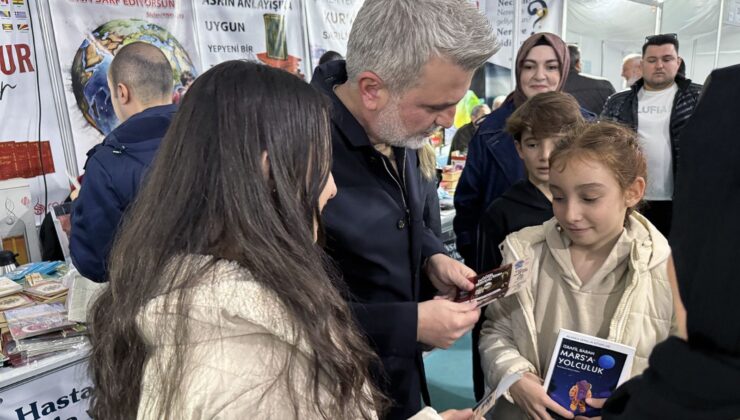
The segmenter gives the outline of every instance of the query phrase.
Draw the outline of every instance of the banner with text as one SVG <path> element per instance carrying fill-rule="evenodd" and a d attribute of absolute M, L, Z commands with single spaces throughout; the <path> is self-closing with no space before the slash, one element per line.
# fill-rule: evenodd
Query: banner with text
<path fill-rule="evenodd" d="M 43 46 L 41 29 L 35 7 L 30 7 L 26 0 L 0 0 L 0 112 L 2 119 L 0 126 L 0 188 L 4 188 L 2 181 L 21 177 L 30 187 L 31 196 L 26 199 L 25 207 L 33 209 L 37 225 L 41 222 L 47 208 L 63 201 L 69 193 L 65 162 L 56 110 L 49 96 L 51 83 L 46 61 L 47 57 Z M 22 212 L 21 208 L 11 208 L 6 204 L 0 206 L 0 219 L 15 220 Z M 33 45 L 36 40 L 38 48 Z"/>
<path fill-rule="evenodd" d="M 244 59 L 256 61 L 291 72 L 302 77 L 309 73 L 310 68 L 305 56 L 302 4 L 300 0 L 195 0 L 194 8 L 203 68 L 205 70 L 224 61 L 238 59 Z"/>
<path fill-rule="evenodd" d="M 197 75 L 200 61 L 192 28 L 192 2 L 187 0 L 57 0 L 49 2 L 72 131 L 78 167 L 82 170 L 88 150 L 98 143 L 119 123 L 113 109 L 107 84 L 107 69 L 118 49 L 127 44 L 139 41 L 150 43 L 160 48 L 168 58 L 173 68 L 173 100 L 182 97 L 190 82 Z"/>
<path fill-rule="evenodd" d="M 550 32 L 560 35 L 562 22 L 563 6 L 562 0 L 487 0 L 484 8 L 481 3 L 481 9 L 487 16 L 493 28 L 501 48 L 489 61 L 494 64 L 513 69 L 513 58 L 521 45 L 530 35 L 540 32 Z M 521 9 L 521 19 L 517 29 L 514 26 L 516 3 Z M 514 30 L 518 30 L 518 34 L 515 34 Z"/>
<path fill-rule="evenodd" d="M 0 419 L 26 420 L 91 419 L 87 412 L 92 390 L 92 383 L 87 372 L 88 367 L 87 358 L 58 369 L 43 373 L 19 385 L 8 387 L 0 390 Z"/>
<path fill-rule="evenodd" d="M 318 64 L 320 58 L 326 51 L 335 51 L 344 56 L 346 52 L 348 39 L 353 21 L 364 0 L 305 0 L 307 18 L 306 23 L 308 31 L 308 42 L 310 54 L 311 68 L 315 68 Z"/>

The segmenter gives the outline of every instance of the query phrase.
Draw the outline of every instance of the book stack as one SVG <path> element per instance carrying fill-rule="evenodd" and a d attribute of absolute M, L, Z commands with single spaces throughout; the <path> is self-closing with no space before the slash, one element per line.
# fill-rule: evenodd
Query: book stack
<path fill-rule="evenodd" d="M 51 304 L 40 304 L 30 307 L 6 311 L 5 316 L 9 331 L 2 334 L 2 348 L 3 354 L 12 366 L 18 366 L 87 344 L 87 327 L 68 320 L 66 310 L 61 302 Z"/>
<path fill-rule="evenodd" d="M 24 264 L 13 271 L 5 274 L 6 277 L 13 281 L 30 280 L 31 286 L 34 281 L 34 276 L 31 276 L 36 273 L 42 276 L 49 276 L 55 273 L 60 274 L 59 272 L 64 270 L 66 266 L 60 261 L 50 261 L 48 262 L 40 262 Z"/>
<path fill-rule="evenodd" d="M 5 277 L 0 277 L 0 311 L 3 311 L 28 306 L 34 304 L 34 301 L 25 295 L 19 292 L 23 290 L 23 287 L 19 284 Z M 3 316 L 0 322 L 0 328 L 6 328 L 7 324 Z"/>
<path fill-rule="evenodd" d="M 33 305 L 37 302 L 22 293 L 17 293 L 0 298 L 0 311 L 4 311 L 14 309 L 21 308 Z M 0 327 L 7 327 L 5 325 L 0 324 Z"/>
<path fill-rule="evenodd" d="M 43 281 L 35 284 L 34 286 L 25 288 L 23 292 L 34 301 L 42 303 L 49 303 L 64 302 L 67 296 L 68 288 L 59 282 L 55 281 Z"/>

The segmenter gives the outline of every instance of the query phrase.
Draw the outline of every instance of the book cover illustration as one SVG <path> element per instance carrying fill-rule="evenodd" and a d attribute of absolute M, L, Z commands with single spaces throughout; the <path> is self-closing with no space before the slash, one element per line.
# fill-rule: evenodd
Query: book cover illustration
<path fill-rule="evenodd" d="M 67 314 L 63 304 L 59 303 L 54 303 L 50 304 L 41 304 L 26 308 L 10 310 L 5 312 L 5 316 L 7 320 L 9 329 L 14 340 L 19 340 L 66 328 L 76 324 L 67 320 Z"/>
<path fill-rule="evenodd" d="M 458 290 L 455 300 L 457 302 L 465 302 L 473 300 L 477 302 L 477 307 L 482 307 L 487 305 L 496 299 L 514 294 L 520 290 L 527 284 L 531 277 L 532 273 L 531 260 L 519 260 L 513 263 L 505 265 L 470 279 L 475 284 L 475 288 L 470 291 Z"/>
<path fill-rule="evenodd" d="M 608 398 L 616 388 L 630 377 L 631 370 L 635 349 L 618 343 L 567 330 L 561 328 L 552 356 L 544 385 L 549 396 L 557 403 L 576 415 L 590 417 L 600 415 L 600 410 L 588 406 L 585 401 L 588 398 Z"/>
<path fill-rule="evenodd" d="M 36 296 L 45 297 L 53 297 L 65 293 L 69 289 L 59 282 L 53 281 L 48 281 L 39 283 L 32 287 L 26 288 L 25 293 Z"/>
<path fill-rule="evenodd" d="M 0 311 L 5 311 L 26 306 L 27 306 L 35 302 L 28 297 L 19 293 L 8 295 L 0 298 Z"/>
<path fill-rule="evenodd" d="M 4 277 L 0 277 L 0 297 L 7 296 L 18 292 L 24 288 L 21 285 L 3 276 Z"/>

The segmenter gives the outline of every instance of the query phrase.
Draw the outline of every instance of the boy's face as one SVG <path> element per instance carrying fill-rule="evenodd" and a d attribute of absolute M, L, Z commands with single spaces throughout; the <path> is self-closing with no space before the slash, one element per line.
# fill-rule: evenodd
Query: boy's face
<path fill-rule="evenodd" d="M 562 135 L 552 135 L 542 138 L 535 138 L 531 130 L 527 129 L 522 133 L 520 142 L 515 142 L 518 154 L 523 161 L 530 181 L 535 184 L 547 184 L 549 181 L 549 158 L 556 142 L 562 138 Z"/>

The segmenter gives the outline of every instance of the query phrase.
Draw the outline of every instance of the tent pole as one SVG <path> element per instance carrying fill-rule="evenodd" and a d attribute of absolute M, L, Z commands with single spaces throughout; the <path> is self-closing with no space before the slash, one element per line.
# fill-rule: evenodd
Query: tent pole
<path fill-rule="evenodd" d="M 715 54 L 713 68 L 714 69 L 718 67 L 719 58 L 721 42 L 722 26 L 724 14 L 724 0 L 720 0 L 720 5 L 718 22 L 716 43 Z"/>

